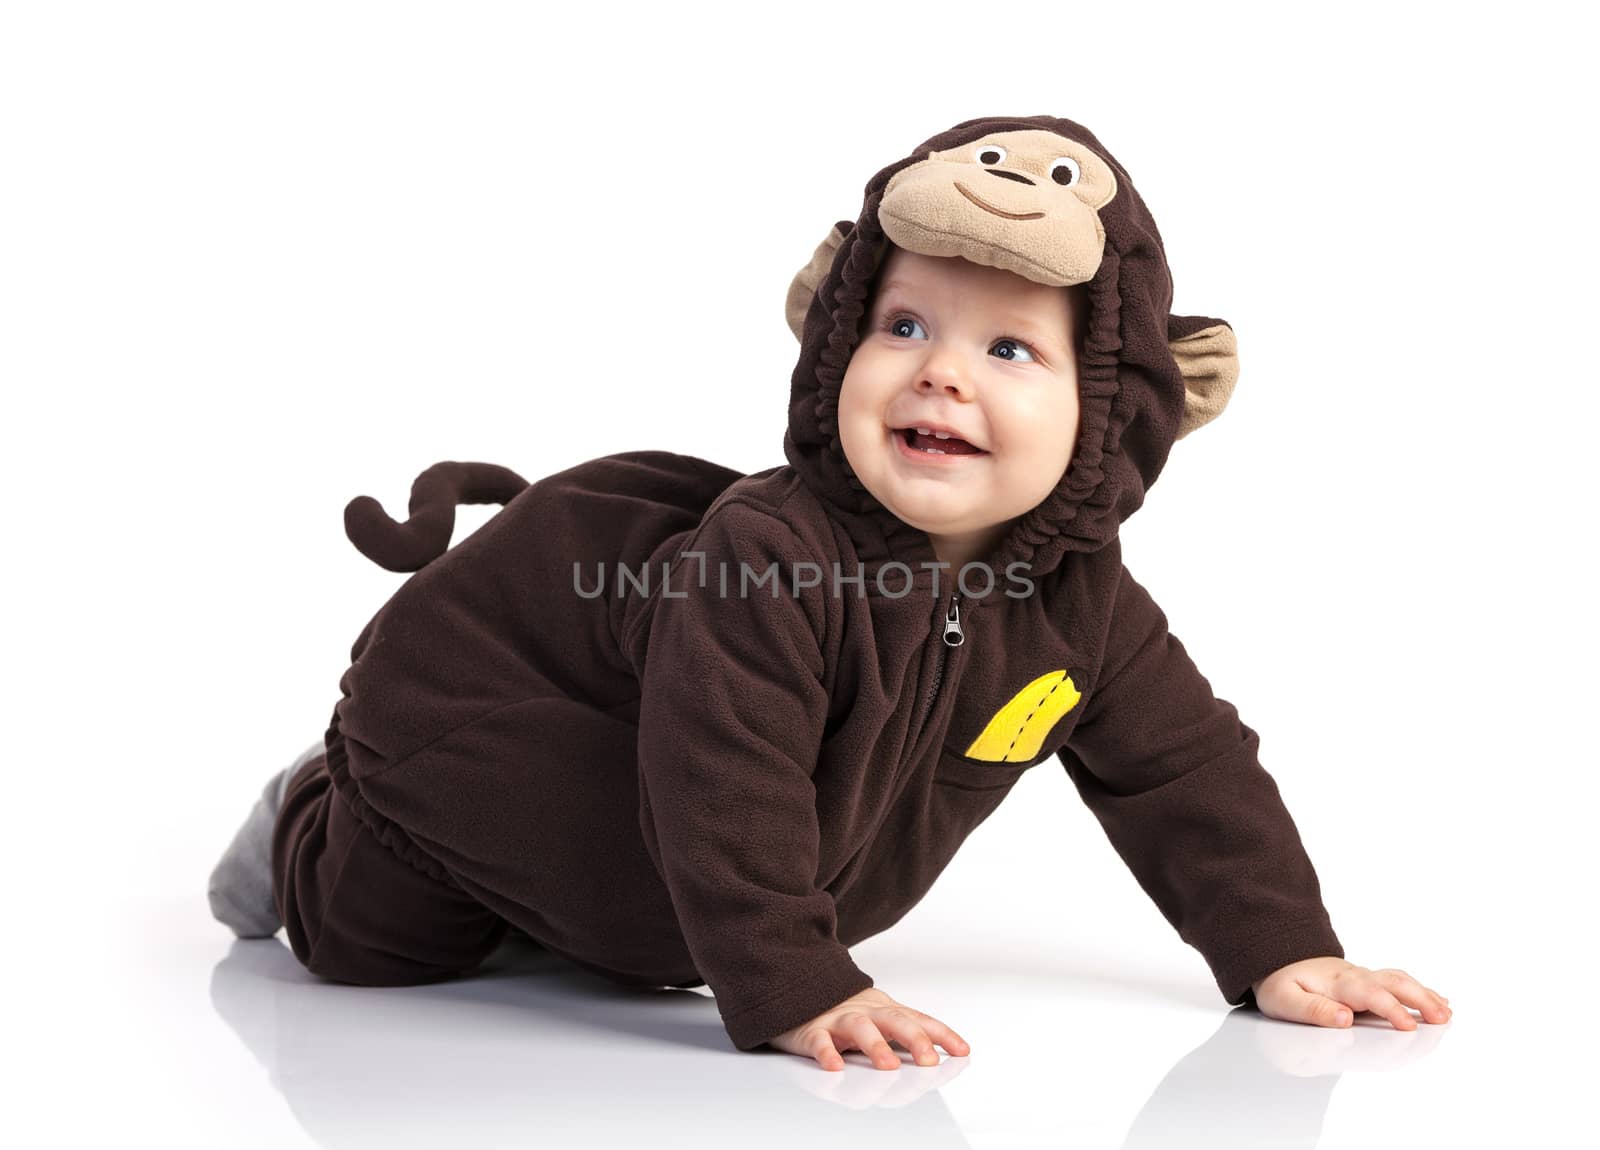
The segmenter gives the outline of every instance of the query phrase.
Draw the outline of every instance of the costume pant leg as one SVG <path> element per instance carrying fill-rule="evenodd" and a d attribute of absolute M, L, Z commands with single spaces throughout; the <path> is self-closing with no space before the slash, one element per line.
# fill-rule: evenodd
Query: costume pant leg
<path fill-rule="evenodd" d="M 477 967 L 501 942 L 509 924 L 451 883 L 427 874 L 388 847 L 359 819 L 329 773 L 326 754 L 313 759 L 290 780 L 273 832 L 273 897 L 293 953 L 310 972 L 334 981 L 369 986 L 411 985 L 444 980 Z"/>

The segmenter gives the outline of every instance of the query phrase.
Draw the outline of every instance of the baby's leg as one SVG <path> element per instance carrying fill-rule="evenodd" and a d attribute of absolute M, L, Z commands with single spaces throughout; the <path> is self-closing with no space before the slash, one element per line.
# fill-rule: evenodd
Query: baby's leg
<path fill-rule="evenodd" d="M 360 820 L 331 777 L 326 756 L 318 756 L 290 781 L 273 833 L 272 856 L 274 901 L 294 954 L 309 971 L 334 981 L 373 986 L 410 985 L 437 981 L 467 972 L 478 965 L 503 941 L 509 924 L 450 882 L 426 873 L 390 849 Z"/>
<path fill-rule="evenodd" d="M 214 917 L 230 927 L 240 937 L 261 938 L 273 936 L 281 925 L 273 900 L 271 858 L 273 828 L 290 778 L 324 750 L 324 740 L 319 740 L 267 781 L 249 814 L 208 878 L 208 898 Z"/>

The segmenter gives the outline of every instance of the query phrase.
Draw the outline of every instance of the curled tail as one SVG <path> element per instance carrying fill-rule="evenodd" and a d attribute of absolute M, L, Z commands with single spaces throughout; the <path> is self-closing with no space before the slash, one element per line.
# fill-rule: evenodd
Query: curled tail
<path fill-rule="evenodd" d="M 365 556 L 388 570 L 400 572 L 417 571 L 449 549 L 458 504 L 506 503 L 530 484 L 508 468 L 486 463 L 445 461 L 431 466 L 413 481 L 409 503 L 409 519 L 404 523 L 395 522 L 383 509 L 379 502 L 370 496 L 358 496 L 348 503 L 343 514 L 347 537 Z"/>

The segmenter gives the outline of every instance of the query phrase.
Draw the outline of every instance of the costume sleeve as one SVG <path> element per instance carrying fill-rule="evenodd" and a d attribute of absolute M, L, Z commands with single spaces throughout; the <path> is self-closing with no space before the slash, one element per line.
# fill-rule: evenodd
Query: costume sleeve
<path fill-rule="evenodd" d="M 652 858 L 662 873 L 691 956 L 714 995 L 728 1035 L 739 1050 L 749 1050 L 873 985 L 837 939 L 834 898 L 818 885 L 820 839 L 813 779 L 829 708 L 820 638 L 826 625 L 825 581 L 796 593 L 793 564 L 806 561 L 790 528 L 765 511 L 732 502 L 714 511 L 673 563 L 649 627 L 639 720 L 641 826 Z M 756 584 L 776 564 L 775 579 Z"/>
<path fill-rule="evenodd" d="M 1274 780 L 1258 762 L 1259 734 L 1241 721 L 1233 704 L 1217 698 L 1177 637 L 1169 632 L 1164 612 L 1123 566 L 1116 595 L 1101 682 L 1090 694 L 1087 710 L 1059 755 L 1080 795 L 1142 887 L 1183 940 L 1201 952 L 1228 1004 L 1255 1003 L 1251 984 L 1288 963 L 1315 956 L 1345 956 L 1321 899 L 1318 878 Z"/>

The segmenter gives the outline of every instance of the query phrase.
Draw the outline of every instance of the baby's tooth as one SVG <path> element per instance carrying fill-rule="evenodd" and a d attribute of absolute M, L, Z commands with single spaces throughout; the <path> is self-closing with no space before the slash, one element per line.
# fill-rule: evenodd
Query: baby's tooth
<path fill-rule="evenodd" d="M 919 427 L 915 429 L 919 434 L 926 435 L 932 434 L 931 429 L 924 427 Z"/>
<path fill-rule="evenodd" d="M 934 434 L 937 438 L 942 440 L 949 439 L 950 437 L 949 433 L 939 432 L 935 432 Z"/>

